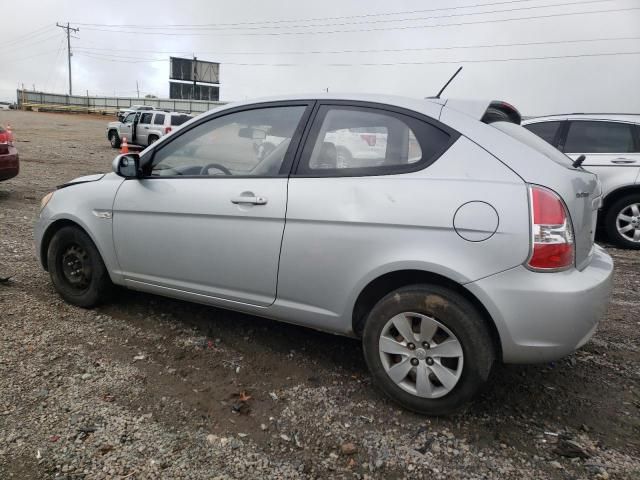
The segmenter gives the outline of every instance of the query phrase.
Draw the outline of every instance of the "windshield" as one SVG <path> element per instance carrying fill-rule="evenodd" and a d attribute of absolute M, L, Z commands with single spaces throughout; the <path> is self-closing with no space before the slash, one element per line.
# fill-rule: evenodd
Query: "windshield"
<path fill-rule="evenodd" d="M 568 168 L 573 168 L 573 160 L 539 137 L 522 126 L 508 122 L 494 122 L 489 125 L 525 144 L 559 164 Z"/>

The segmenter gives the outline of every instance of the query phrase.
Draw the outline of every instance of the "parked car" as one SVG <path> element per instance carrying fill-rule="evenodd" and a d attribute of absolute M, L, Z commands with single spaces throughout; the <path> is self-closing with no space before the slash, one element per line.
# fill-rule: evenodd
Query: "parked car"
<path fill-rule="evenodd" d="M 14 139 L 11 131 L 0 127 L 0 181 L 10 179 L 18 175 L 19 171 L 19 156 L 16 148 L 14 144 Z"/>
<path fill-rule="evenodd" d="M 600 223 L 613 243 L 623 248 L 640 249 L 640 115 L 586 114 L 568 114 L 535 118 L 525 122 L 523 126 L 575 160 L 582 155 L 585 156 L 582 166 L 587 170 L 596 173 L 602 182 L 603 192 L 603 203 L 600 213 Z"/>
<path fill-rule="evenodd" d="M 122 122 L 110 122 L 107 127 L 107 137 L 113 148 L 119 148 L 123 138 L 127 138 L 127 143 L 145 146 L 150 145 L 166 134 L 177 128 L 184 123 L 192 118 L 192 116 L 184 113 L 159 111 L 151 112 L 132 112 L 127 115 Z"/>
<path fill-rule="evenodd" d="M 380 390 L 406 408 L 431 415 L 456 411 L 484 385 L 495 361 L 518 363 L 545 362 L 562 358 L 589 340 L 609 301 L 613 263 L 607 252 L 593 243 L 596 217 L 602 190 L 595 174 L 573 166 L 569 158 L 514 122 L 482 123 L 488 109 L 516 110 L 504 103 L 412 99 L 372 95 L 327 96 L 295 96 L 224 106 L 193 119 L 140 154 L 119 155 L 113 162 L 114 173 L 80 178 L 45 196 L 35 230 L 37 253 L 61 297 L 73 304 L 89 308 L 105 300 L 112 284 L 257 315 L 362 339 L 366 362 Z M 336 145 L 330 141 L 340 129 L 372 129 L 386 141 L 384 156 L 355 167 L 338 164 Z M 254 141 L 269 136 L 284 138 L 270 154 L 260 159 Z"/>
<path fill-rule="evenodd" d="M 145 111 L 155 110 L 155 107 L 147 105 L 132 105 L 131 107 L 123 108 L 119 109 L 117 114 L 118 120 L 122 121 L 126 115 L 132 112 Z"/>

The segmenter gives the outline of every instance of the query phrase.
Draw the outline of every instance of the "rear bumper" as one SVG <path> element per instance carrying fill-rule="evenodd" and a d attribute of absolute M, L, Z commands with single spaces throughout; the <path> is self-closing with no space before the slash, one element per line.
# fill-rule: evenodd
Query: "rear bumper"
<path fill-rule="evenodd" d="M 19 156 L 15 147 L 10 147 L 10 154 L 0 155 L 0 181 L 9 179 L 14 177 L 18 175 L 19 171 Z"/>
<path fill-rule="evenodd" d="M 606 312 L 612 287 L 613 260 L 601 247 L 596 246 L 590 262 L 581 272 L 576 269 L 554 273 L 541 273 L 533 272 L 521 266 L 465 285 L 485 306 L 495 322 L 501 342 L 504 363 L 534 363 L 556 360 L 569 354 L 587 342 L 595 332 L 598 322 Z"/>

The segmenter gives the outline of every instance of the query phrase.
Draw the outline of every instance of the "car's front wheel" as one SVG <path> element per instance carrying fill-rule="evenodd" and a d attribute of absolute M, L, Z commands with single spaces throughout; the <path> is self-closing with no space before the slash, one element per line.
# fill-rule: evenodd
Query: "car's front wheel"
<path fill-rule="evenodd" d="M 118 133 L 113 130 L 109 132 L 109 136 L 108 137 L 112 148 L 119 148 L 121 144 L 121 141 L 119 136 Z"/>
<path fill-rule="evenodd" d="M 608 208 L 605 219 L 605 225 L 609 239 L 619 247 L 633 249 L 640 249 L 640 193 L 634 193 L 621 198 Z"/>
<path fill-rule="evenodd" d="M 112 284 L 106 268 L 96 247 L 88 235 L 78 227 L 68 226 L 62 228 L 54 234 L 49 244 L 47 256 L 47 265 L 54 286 L 60 295 L 68 302 L 81 307 L 88 308 L 96 306 L 107 298 L 112 288 Z"/>
<path fill-rule="evenodd" d="M 385 394 L 407 409 L 429 415 L 443 415 L 455 412 L 473 397 L 488 378 L 495 358 L 492 340 L 482 317 L 468 300 L 453 290 L 434 285 L 423 284 L 404 287 L 390 293 L 378 302 L 371 311 L 366 321 L 363 338 L 365 359 L 376 383 Z"/>

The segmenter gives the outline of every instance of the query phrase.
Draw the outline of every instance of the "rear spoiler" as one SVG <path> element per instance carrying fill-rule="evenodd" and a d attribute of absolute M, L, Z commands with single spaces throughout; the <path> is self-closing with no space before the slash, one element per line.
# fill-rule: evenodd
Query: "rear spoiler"
<path fill-rule="evenodd" d="M 500 121 L 514 123 L 519 125 L 521 122 L 521 115 L 515 107 L 503 101 L 493 100 L 495 101 L 462 99 L 446 99 L 443 103 L 439 100 L 429 100 L 437 102 L 447 108 L 453 109 L 470 116 L 487 124 Z"/>
<path fill-rule="evenodd" d="M 502 101 L 492 101 L 489 105 L 481 119 L 482 122 L 488 124 L 500 121 L 504 121 L 520 125 L 522 118 L 520 113 L 514 106 Z"/>

